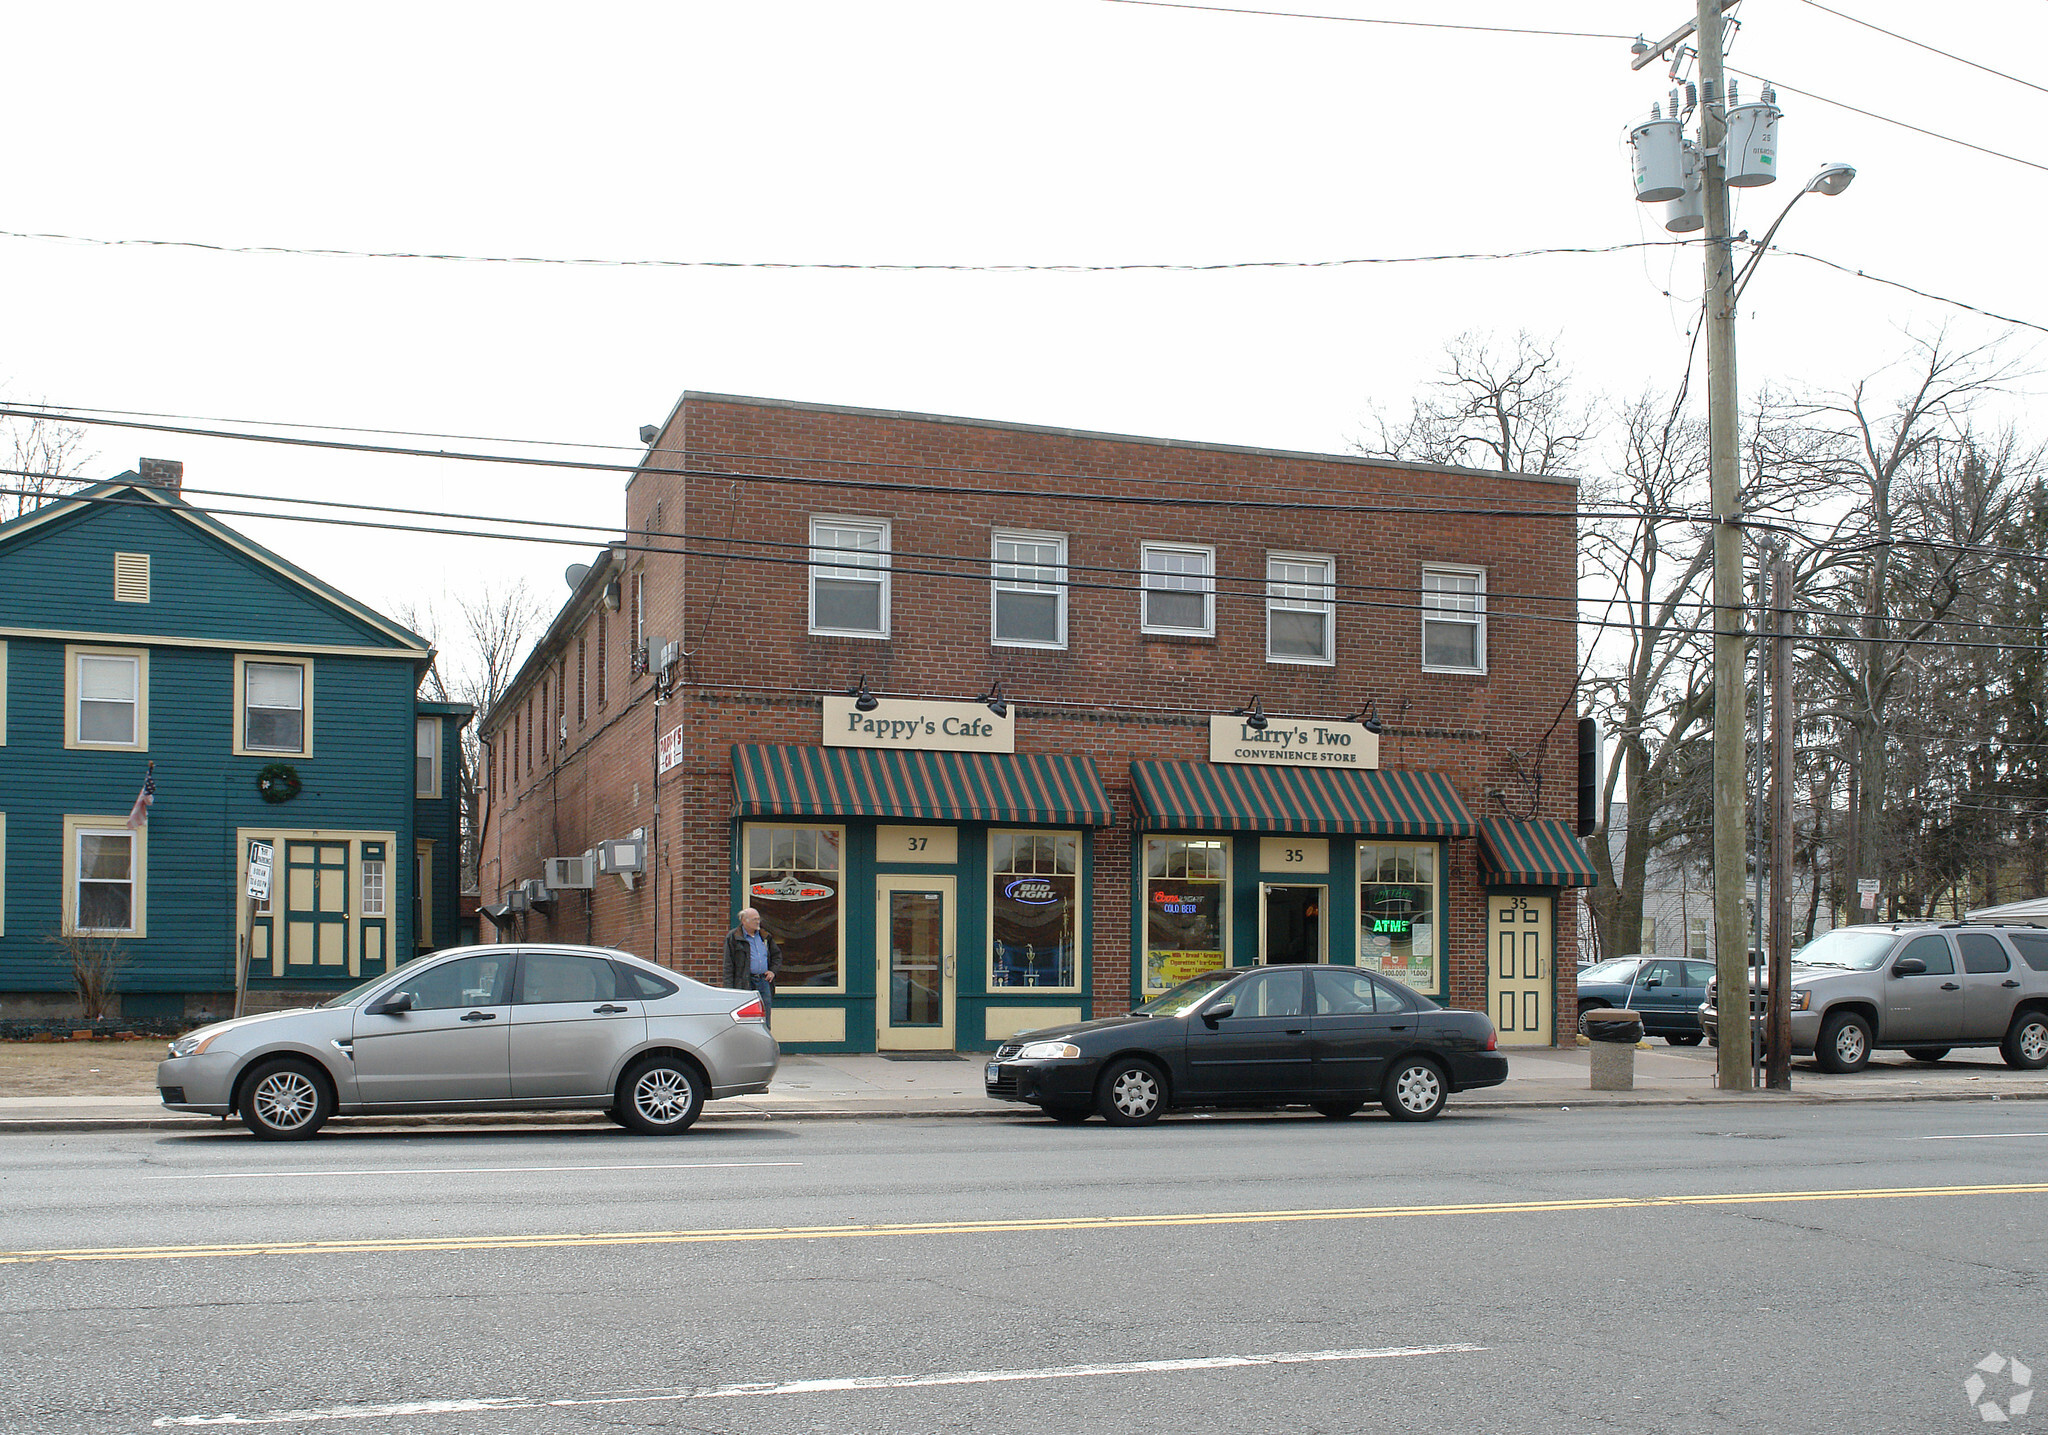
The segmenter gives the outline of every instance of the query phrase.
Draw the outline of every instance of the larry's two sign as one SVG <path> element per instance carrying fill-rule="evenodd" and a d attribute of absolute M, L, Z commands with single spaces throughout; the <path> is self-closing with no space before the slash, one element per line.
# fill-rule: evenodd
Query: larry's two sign
<path fill-rule="evenodd" d="M 1210 761 L 1214 763 L 1325 766 L 1377 769 L 1379 738 L 1362 724 L 1337 721 L 1325 722 L 1270 718 L 1263 729 L 1255 728 L 1241 716 L 1213 715 L 1210 720 Z"/>

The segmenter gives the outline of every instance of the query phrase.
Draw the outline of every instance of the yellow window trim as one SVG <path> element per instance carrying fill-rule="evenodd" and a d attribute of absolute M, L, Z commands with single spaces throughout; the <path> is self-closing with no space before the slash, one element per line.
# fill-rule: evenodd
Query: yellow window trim
<path fill-rule="evenodd" d="M 148 829 L 147 823 L 131 832 L 124 815 L 65 815 L 63 819 L 63 869 L 62 930 L 64 935 L 107 936 L 139 940 L 147 937 Z M 120 833 L 132 836 L 131 859 L 132 927 L 126 930 L 81 932 L 77 924 L 78 835 L 87 831 Z"/>
<path fill-rule="evenodd" d="M 841 982 L 831 987 L 806 985 L 799 989 L 803 995 L 844 995 L 846 991 L 847 955 L 846 951 L 848 919 L 851 905 L 847 895 L 850 861 L 847 843 L 847 828 L 842 824 L 824 823 L 793 818 L 742 823 L 738 867 L 742 877 L 740 907 L 751 905 L 750 893 L 751 873 L 749 858 L 749 839 L 751 831 L 757 827 L 767 829 L 783 828 L 835 832 L 838 836 L 838 848 L 840 855 L 840 919 L 837 925 L 837 959 Z"/>
<path fill-rule="evenodd" d="M 1085 914 L 1085 893 L 1081 870 L 1085 863 L 1083 836 L 1079 829 L 1011 828 L 989 828 L 986 834 L 988 861 L 988 942 L 985 989 L 991 997 L 1041 993 L 1056 994 L 1081 992 L 1083 976 L 1080 933 Z M 1003 882 L 1025 874 L 996 872 L 993 864 L 994 840 L 998 835 L 1071 836 L 1075 841 L 1075 914 L 1075 983 L 1067 985 L 1044 985 L 1032 987 L 997 986 L 995 979 L 996 950 L 993 917 L 997 892 Z"/>
<path fill-rule="evenodd" d="M 277 760 L 290 757 L 313 758 L 315 664 L 311 658 L 278 655 L 237 653 L 234 659 L 233 673 L 231 750 L 233 755 Z M 252 662 L 280 666 L 301 666 L 304 672 L 302 691 L 303 710 L 302 743 L 301 749 L 251 748 L 246 745 L 246 665 Z"/>
<path fill-rule="evenodd" d="M 67 749 L 114 752 L 148 752 L 149 746 L 150 650 L 146 648 L 99 646 L 84 644 L 67 644 L 65 651 L 64 745 Z M 82 656 L 127 657 L 137 659 L 136 741 L 132 743 L 102 743 L 80 741 L 77 731 L 79 692 L 77 659 Z"/>
<path fill-rule="evenodd" d="M 439 799 L 443 790 L 442 757 L 443 731 L 440 717 L 432 715 L 416 715 L 414 767 L 416 785 L 415 798 L 424 800 Z M 417 790 L 418 733 L 420 726 L 428 723 L 433 725 L 434 737 L 432 747 L 432 780 L 429 790 Z"/>

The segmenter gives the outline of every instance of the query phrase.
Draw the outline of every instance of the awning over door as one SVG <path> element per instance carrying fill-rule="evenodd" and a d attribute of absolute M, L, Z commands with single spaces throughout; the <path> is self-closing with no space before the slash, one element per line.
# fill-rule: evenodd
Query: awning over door
<path fill-rule="evenodd" d="M 1116 819 L 1095 762 L 1083 756 L 912 751 L 784 745 L 735 745 L 732 750 L 736 813 L 740 816 L 870 817 L 888 819 L 1106 826 Z"/>
<path fill-rule="evenodd" d="M 1519 885 L 1558 887 L 1595 886 L 1598 880 L 1585 849 L 1576 836 L 1571 823 L 1557 819 L 1516 820 L 1505 818 L 1486 818 L 1480 823 L 1479 870 L 1482 884 L 1490 887 Z"/>
<path fill-rule="evenodd" d="M 1143 761 L 1130 766 L 1140 825 L 1151 830 L 1232 831 L 1429 838 L 1471 836 L 1474 822 L 1447 776 L 1439 772 Z"/>

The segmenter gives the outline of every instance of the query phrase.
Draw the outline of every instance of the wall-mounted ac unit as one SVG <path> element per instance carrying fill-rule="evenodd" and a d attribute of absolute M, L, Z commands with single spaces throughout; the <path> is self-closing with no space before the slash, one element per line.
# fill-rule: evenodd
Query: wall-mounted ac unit
<path fill-rule="evenodd" d="M 636 833 L 627 837 L 606 840 L 596 849 L 598 870 L 603 873 L 621 875 L 637 874 L 644 871 L 645 857 L 645 841 L 642 835 Z"/>
<path fill-rule="evenodd" d="M 515 915 L 526 912 L 530 906 L 524 884 L 520 884 L 506 890 L 504 897 L 505 910 L 510 914 Z"/>
<path fill-rule="evenodd" d="M 522 883 L 522 890 L 529 905 L 533 907 L 543 906 L 553 903 L 554 895 L 548 884 L 543 879 L 528 879 Z"/>
<path fill-rule="evenodd" d="M 547 887 L 556 891 L 590 889 L 593 885 L 595 863 L 588 853 L 575 856 L 553 857 L 546 859 L 544 880 Z"/>

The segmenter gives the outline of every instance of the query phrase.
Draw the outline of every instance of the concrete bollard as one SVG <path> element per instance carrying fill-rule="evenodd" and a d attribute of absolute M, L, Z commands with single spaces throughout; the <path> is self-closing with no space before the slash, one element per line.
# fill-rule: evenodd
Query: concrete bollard
<path fill-rule="evenodd" d="M 1590 1089 L 1605 1091 L 1629 1091 L 1634 1089 L 1634 1060 L 1637 1042 L 1643 1038 L 1643 1026 L 1638 1013 L 1624 1009 L 1598 1009 L 1584 1014 L 1582 1025 L 1590 1039 Z"/>

